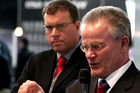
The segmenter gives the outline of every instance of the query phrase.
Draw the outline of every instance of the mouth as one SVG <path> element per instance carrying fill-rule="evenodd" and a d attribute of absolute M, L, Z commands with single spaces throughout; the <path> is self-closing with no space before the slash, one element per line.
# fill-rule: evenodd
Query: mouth
<path fill-rule="evenodd" d="M 97 63 L 90 63 L 88 64 L 92 66 L 99 65 Z"/>
<path fill-rule="evenodd" d="M 51 41 L 53 42 L 52 43 L 62 42 L 60 41 L 62 40 L 55 39 Z"/>
<path fill-rule="evenodd" d="M 56 40 L 51 43 L 54 45 L 60 45 L 62 42 L 63 41 L 57 40 Z"/>
<path fill-rule="evenodd" d="M 95 63 L 91 62 L 89 64 L 90 67 L 95 69 L 99 67 L 99 63 Z"/>

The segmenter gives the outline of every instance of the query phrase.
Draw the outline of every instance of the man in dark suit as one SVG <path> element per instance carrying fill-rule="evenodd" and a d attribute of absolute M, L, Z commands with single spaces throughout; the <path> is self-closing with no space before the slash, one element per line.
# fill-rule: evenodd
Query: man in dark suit
<path fill-rule="evenodd" d="M 80 69 L 83 68 L 88 68 L 88 64 L 85 57 L 83 52 L 81 51 L 79 46 L 81 42 L 79 34 L 80 23 L 79 18 L 79 14 L 77 9 L 75 5 L 66 0 L 57 0 L 59 1 L 54 1 L 49 4 L 48 6 L 43 9 L 43 15 L 45 23 L 45 26 L 44 26 L 46 33 L 47 38 L 49 43 L 52 48 L 51 50 L 40 53 L 33 56 L 29 59 L 28 63 L 25 67 L 23 72 L 17 83 L 17 84 L 12 91 L 12 93 L 39 93 L 37 88 L 35 87 L 38 86 L 41 88 L 41 92 L 50 93 L 65 93 L 65 87 L 74 80 L 78 78 L 78 74 Z M 58 60 L 60 56 L 61 56 L 65 57 L 67 61 L 64 64 L 64 66 L 62 72 L 55 78 L 54 79 L 54 74 L 57 70 L 57 60 Z"/>
<path fill-rule="evenodd" d="M 99 92 L 101 89 L 105 93 L 139 93 L 140 91 L 140 72 L 136 67 L 133 62 L 129 57 L 129 49 L 131 48 L 132 44 L 131 31 L 130 22 L 125 12 L 118 8 L 111 6 L 102 6 L 91 10 L 85 15 L 82 21 L 85 23 L 85 27 L 83 32 L 82 35 L 82 43 L 81 48 L 85 54 L 86 58 L 87 58 L 91 73 L 92 79 L 91 77 L 90 93 L 103 93 L 103 92 Z M 79 80 L 77 80 L 69 86 L 67 88 L 67 93 L 81 93 L 81 89 Z M 107 82 L 105 83 L 101 83 L 99 82 L 103 80 Z"/>

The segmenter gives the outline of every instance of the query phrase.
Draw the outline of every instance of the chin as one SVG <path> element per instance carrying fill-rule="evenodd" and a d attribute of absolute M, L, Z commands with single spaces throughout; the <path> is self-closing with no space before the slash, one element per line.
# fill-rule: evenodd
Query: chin
<path fill-rule="evenodd" d="M 62 52 L 63 54 L 64 50 L 60 48 L 53 48 L 54 51 L 61 54 Z"/>
<path fill-rule="evenodd" d="M 56 51 L 56 52 L 61 50 L 61 47 L 57 46 L 52 46 L 52 49 Z"/>
<path fill-rule="evenodd" d="M 91 75 L 92 77 L 103 78 L 103 74 L 104 75 L 102 71 L 95 70 L 91 70 Z"/>

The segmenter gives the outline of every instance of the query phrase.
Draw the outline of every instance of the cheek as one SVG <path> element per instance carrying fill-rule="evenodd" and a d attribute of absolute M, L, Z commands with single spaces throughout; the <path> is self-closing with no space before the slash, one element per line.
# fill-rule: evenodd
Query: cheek
<path fill-rule="evenodd" d="M 104 66 L 107 66 L 109 63 L 110 65 L 113 58 L 112 56 L 114 56 L 113 50 L 112 52 L 111 49 L 107 48 L 106 48 L 104 49 L 97 54 L 99 55 L 97 55 L 99 59 L 99 61 L 101 61 Z"/>
<path fill-rule="evenodd" d="M 105 49 L 101 52 L 100 52 L 99 56 L 100 54 L 99 58 L 100 56 L 102 63 L 103 61 L 103 65 L 108 66 L 106 67 L 111 66 L 112 66 L 114 62 L 116 62 L 119 55 L 118 52 L 120 51 L 114 48 L 116 47 L 111 47 L 113 48 L 109 47 Z"/>
<path fill-rule="evenodd" d="M 66 42 L 70 42 L 74 40 L 75 40 L 75 33 L 71 31 L 72 32 L 68 32 L 64 34 L 63 33 L 63 38 Z"/>
<path fill-rule="evenodd" d="M 50 35 L 46 34 L 46 37 L 49 44 L 51 43 L 51 39 Z"/>

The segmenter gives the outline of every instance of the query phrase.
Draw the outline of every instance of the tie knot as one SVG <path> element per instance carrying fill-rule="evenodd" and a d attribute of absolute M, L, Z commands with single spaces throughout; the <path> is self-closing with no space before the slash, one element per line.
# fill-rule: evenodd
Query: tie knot
<path fill-rule="evenodd" d="M 61 56 L 58 60 L 58 66 L 63 66 L 63 65 L 66 60 L 66 58 L 62 57 Z"/>
<path fill-rule="evenodd" d="M 101 85 L 103 87 L 106 92 L 110 87 L 106 81 L 107 80 L 100 80 L 99 84 L 99 88 Z"/>

